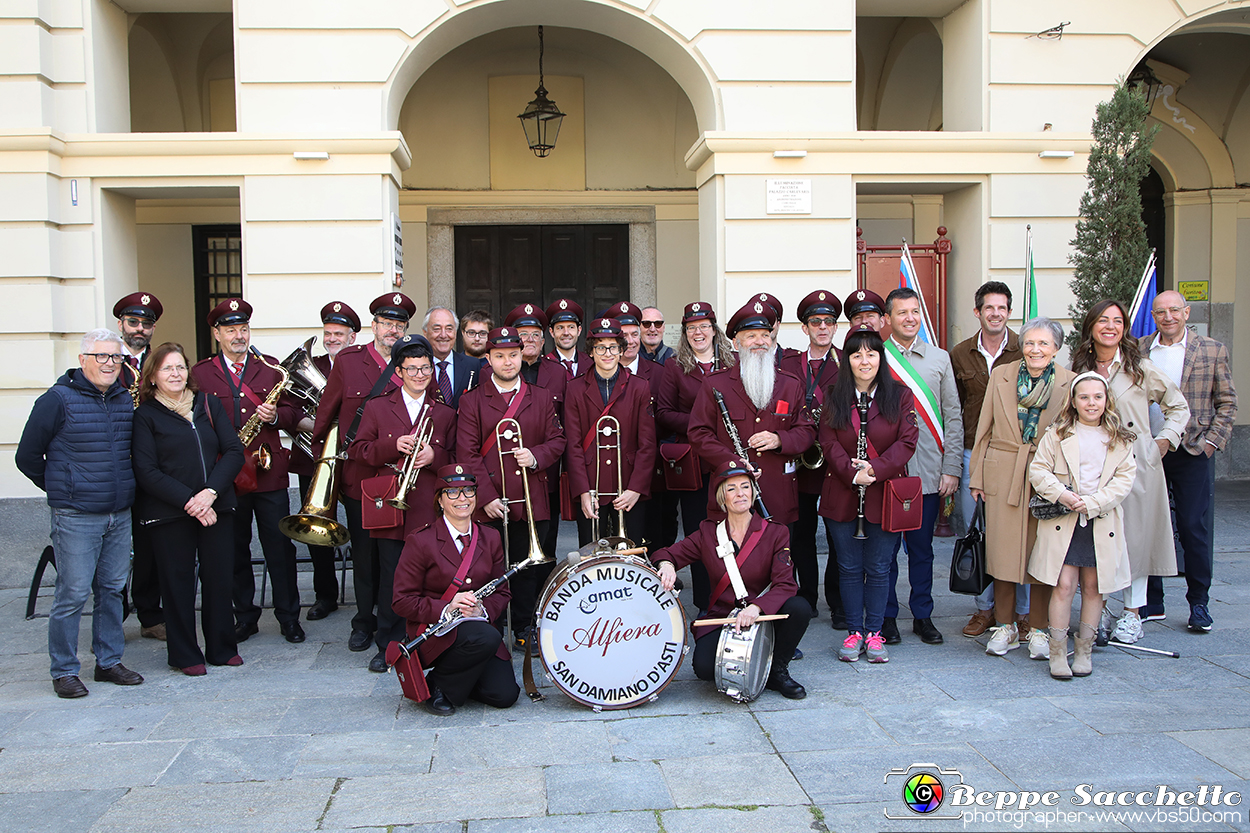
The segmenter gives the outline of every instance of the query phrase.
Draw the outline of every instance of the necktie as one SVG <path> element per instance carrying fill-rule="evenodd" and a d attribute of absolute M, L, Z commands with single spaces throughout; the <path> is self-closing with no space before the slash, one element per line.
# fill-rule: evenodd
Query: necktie
<path fill-rule="evenodd" d="M 231 362 L 232 372 L 236 379 L 236 380 L 242 381 L 244 364 L 241 362 Z"/>
<path fill-rule="evenodd" d="M 517 388 L 509 391 L 504 392 L 504 396 L 508 405 L 510 406 L 517 392 Z"/>
<path fill-rule="evenodd" d="M 448 360 L 438 361 L 439 373 L 438 386 L 444 402 L 446 405 L 451 406 L 453 401 L 453 395 L 452 388 L 447 369 Z"/>
<path fill-rule="evenodd" d="M 711 372 L 712 366 L 712 362 L 697 362 L 703 373 L 705 375 Z"/>
<path fill-rule="evenodd" d="M 471 538 L 470 534 L 461 534 L 456 536 L 460 546 L 460 551 L 463 552 L 469 545 Z"/>
<path fill-rule="evenodd" d="M 561 362 L 565 367 L 569 379 L 574 378 L 575 367 L 572 360 L 562 359 Z"/>
<path fill-rule="evenodd" d="M 136 371 L 140 370 L 140 366 L 138 357 L 133 355 L 128 357 L 128 360 L 130 364 Z"/>

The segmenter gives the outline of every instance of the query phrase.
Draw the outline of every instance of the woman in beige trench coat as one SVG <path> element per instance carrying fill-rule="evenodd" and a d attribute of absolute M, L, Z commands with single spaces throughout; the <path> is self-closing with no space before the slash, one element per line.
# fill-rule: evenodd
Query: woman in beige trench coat
<path fill-rule="evenodd" d="M 986 653 L 1000 655 L 1020 646 L 1014 614 L 1015 585 L 1030 582 L 1026 567 L 1036 534 L 1036 522 L 1027 509 L 1032 492 L 1028 478 L 1028 467 L 1044 430 L 1057 418 L 1067 403 L 1072 372 L 1053 362 L 1064 337 L 1061 325 L 1047 318 L 1036 318 L 1024 324 L 1019 337 L 1025 359 L 995 368 L 990 377 L 971 456 L 969 486 L 973 496 L 985 500 L 987 572 L 994 578 L 996 627 L 991 630 Z M 1031 658 L 1046 659 L 1048 654 L 1047 617 L 1050 587 L 1033 583 L 1029 617 L 1030 631 L 1028 636 Z M 1036 419 L 1029 419 L 1030 387 L 1050 373 L 1050 394 L 1046 402 L 1035 403 Z M 1030 440 L 1024 442 L 1023 433 L 1030 422 Z"/>
<path fill-rule="evenodd" d="M 1135 340 L 1129 333 L 1128 313 L 1115 301 L 1105 300 L 1093 305 L 1082 324 L 1082 343 L 1074 355 L 1073 370 L 1078 373 L 1093 370 L 1108 379 L 1117 410 L 1126 428 L 1138 435 L 1134 445 L 1138 475 L 1123 505 L 1132 582 L 1124 595 L 1124 611 L 1110 638 L 1123 643 L 1135 643 L 1143 634 L 1138 609 L 1146 603 L 1147 577 L 1177 575 L 1175 547 L 1162 455 L 1178 447 L 1189 417 L 1188 404 L 1176 385 L 1139 351 Z M 1150 435 L 1149 404 L 1159 404 L 1165 423 L 1155 438 Z"/>
<path fill-rule="evenodd" d="M 1041 499 L 1066 506 L 1070 511 L 1063 516 L 1039 522 L 1038 534 L 1029 562 L 1029 572 L 1039 581 L 1055 586 L 1050 613 L 1050 671 L 1057 680 L 1090 674 L 1092 645 L 1103 606 L 1102 595 L 1128 587 L 1130 576 L 1122 503 L 1131 490 L 1137 470 L 1132 444 L 1135 438 L 1116 412 L 1106 379 L 1092 370 L 1076 377 L 1072 384 L 1072 403 L 1044 435 L 1029 470 L 1030 482 Z M 1080 621 L 1072 667 L 1067 664 L 1068 627 L 1078 574 L 1082 594 Z"/>

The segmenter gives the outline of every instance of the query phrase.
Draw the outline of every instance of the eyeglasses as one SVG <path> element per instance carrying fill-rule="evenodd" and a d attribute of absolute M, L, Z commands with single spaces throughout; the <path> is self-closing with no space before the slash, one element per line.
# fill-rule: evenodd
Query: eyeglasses
<path fill-rule="evenodd" d="M 447 497 L 453 500 L 462 497 L 472 498 L 476 496 L 476 486 L 464 486 L 462 487 L 454 487 L 444 488 L 442 492 L 443 496 Z"/>
<path fill-rule="evenodd" d="M 123 354 L 118 353 L 84 353 L 83 356 L 89 356 L 94 358 L 97 363 L 102 365 L 109 364 L 121 364 L 124 360 Z"/>
<path fill-rule="evenodd" d="M 690 324 L 686 326 L 685 331 L 687 333 L 700 332 L 710 332 L 715 328 L 709 323 L 701 323 L 699 324 Z"/>
<path fill-rule="evenodd" d="M 1162 316 L 1165 314 L 1169 314 L 1174 317 L 1179 316 L 1184 310 L 1184 308 L 1176 307 L 1169 307 L 1169 308 L 1154 310 L 1153 313 L 1154 316 Z"/>
<path fill-rule="evenodd" d="M 406 322 L 401 322 L 377 319 L 373 323 L 383 331 L 390 331 L 405 332 L 408 326 Z"/>
<path fill-rule="evenodd" d="M 139 328 L 145 330 L 153 330 L 156 322 L 146 319 L 128 316 L 122 319 L 123 323 L 128 327 L 135 328 Z"/>
<path fill-rule="evenodd" d="M 544 337 L 542 331 L 538 332 L 520 332 L 519 336 L 522 341 L 532 342 L 537 341 L 542 341 Z"/>
<path fill-rule="evenodd" d="M 613 344 L 611 345 L 596 345 L 592 347 L 592 352 L 598 355 L 615 355 L 621 353 L 620 346 Z"/>
<path fill-rule="evenodd" d="M 404 374 L 411 378 L 414 378 L 431 375 L 433 372 L 433 367 L 430 365 L 424 365 L 420 366 L 406 366 L 401 368 Z"/>
<path fill-rule="evenodd" d="M 186 373 L 188 369 L 186 365 L 173 365 L 160 368 L 158 372 L 166 375 Z"/>
<path fill-rule="evenodd" d="M 640 323 L 642 327 L 647 328 L 661 328 L 665 325 L 663 320 L 656 321 L 648 320 L 642 320 Z"/>
<path fill-rule="evenodd" d="M 487 330 L 465 330 L 464 332 L 465 336 L 475 338 L 484 338 L 488 337 L 489 333 Z"/>
<path fill-rule="evenodd" d="M 805 322 L 810 326 L 816 327 L 825 326 L 835 326 L 837 322 L 837 318 L 825 317 L 811 317 Z"/>

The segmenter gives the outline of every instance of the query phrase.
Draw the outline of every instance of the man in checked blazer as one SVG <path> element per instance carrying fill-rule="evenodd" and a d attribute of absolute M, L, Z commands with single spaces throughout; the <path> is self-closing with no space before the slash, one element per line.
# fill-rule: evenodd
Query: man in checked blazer
<path fill-rule="evenodd" d="M 1191 415 L 1179 447 L 1163 457 L 1163 469 L 1172 494 L 1188 589 L 1186 598 L 1190 606 L 1189 629 L 1195 632 L 1210 632 L 1213 623 L 1208 610 L 1208 595 L 1213 569 L 1214 453 L 1227 446 L 1237 411 L 1237 401 L 1226 346 L 1215 340 L 1200 335 L 1186 326 L 1191 309 L 1179 293 L 1171 290 L 1160 293 L 1154 301 L 1152 312 L 1158 332 L 1140 339 L 1141 352 L 1177 384 L 1189 404 Z M 1143 620 L 1165 619 L 1162 578 L 1150 577 L 1148 585 L 1147 606 L 1141 610 Z M 1152 408 L 1151 421 L 1162 418 Z"/>

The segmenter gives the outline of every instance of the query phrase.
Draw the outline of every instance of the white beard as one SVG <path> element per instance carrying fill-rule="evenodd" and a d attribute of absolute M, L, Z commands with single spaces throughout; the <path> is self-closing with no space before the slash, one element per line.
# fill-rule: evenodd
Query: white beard
<path fill-rule="evenodd" d="M 764 410 L 771 404 L 776 380 L 776 369 L 772 351 L 767 351 L 756 354 L 748 350 L 739 353 L 738 364 L 744 389 L 748 397 L 758 410 Z"/>

